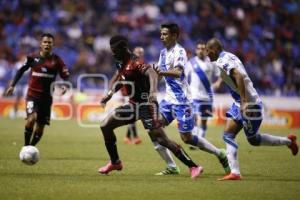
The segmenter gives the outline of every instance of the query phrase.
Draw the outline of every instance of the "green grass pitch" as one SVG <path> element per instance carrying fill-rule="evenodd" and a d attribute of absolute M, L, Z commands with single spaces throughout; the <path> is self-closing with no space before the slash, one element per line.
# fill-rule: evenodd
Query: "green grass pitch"
<path fill-rule="evenodd" d="M 161 170 L 166 166 L 154 149 L 146 133 L 139 124 L 138 130 L 143 142 L 139 145 L 126 145 L 122 142 L 125 135 L 125 127 L 116 130 L 118 141 L 118 149 L 125 168 L 121 171 L 115 171 L 108 175 L 102 175 L 97 173 L 98 168 L 107 163 L 108 157 L 100 130 L 96 128 L 80 128 L 75 121 L 53 121 L 50 128 L 46 128 L 44 137 L 38 145 L 41 155 L 40 162 L 33 166 L 27 166 L 19 161 L 18 155 L 23 143 L 23 128 L 25 123 L 23 119 L 12 120 L 0 118 L 0 199 L 6 200 L 65 199 L 138 200 L 183 200 L 204 199 L 221 200 L 228 199 L 233 200 L 237 199 L 250 200 L 260 199 L 264 200 L 287 199 L 298 199 L 300 195 L 300 156 L 292 156 L 288 148 L 284 147 L 252 147 L 246 142 L 244 134 L 241 132 L 238 138 L 241 169 L 244 180 L 233 182 L 220 182 L 216 180 L 225 174 L 214 156 L 201 151 L 190 151 L 187 146 L 180 139 L 175 127 L 170 126 L 166 130 L 169 136 L 180 143 L 195 161 L 204 167 L 204 173 L 198 180 L 191 179 L 187 168 L 177 160 L 176 161 L 182 171 L 180 175 L 174 176 L 154 176 L 155 173 Z M 221 137 L 223 127 L 209 127 L 207 137 L 211 141 L 218 147 L 224 147 Z M 285 136 L 290 131 L 300 136 L 300 130 L 274 129 L 263 129 L 263 131 Z"/>

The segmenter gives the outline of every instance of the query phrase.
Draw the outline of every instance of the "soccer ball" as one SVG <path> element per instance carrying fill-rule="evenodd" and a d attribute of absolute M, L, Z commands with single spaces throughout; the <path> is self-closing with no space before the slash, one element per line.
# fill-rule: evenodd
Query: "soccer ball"
<path fill-rule="evenodd" d="M 39 161 L 40 157 L 39 150 L 34 146 L 23 146 L 21 150 L 19 156 L 21 161 L 26 164 L 29 165 L 33 165 L 37 163 Z"/>

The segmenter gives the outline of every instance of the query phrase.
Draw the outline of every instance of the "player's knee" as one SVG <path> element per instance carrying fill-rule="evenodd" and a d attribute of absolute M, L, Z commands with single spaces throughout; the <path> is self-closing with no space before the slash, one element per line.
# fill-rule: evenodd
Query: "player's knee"
<path fill-rule="evenodd" d="M 251 144 L 253 146 L 260 146 L 261 140 L 260 135 L 258 134 L 253 137 L 249 138 L 247 138 L 247 139 L 250 145 Z"/>
<path fill-rule="evenodd" d="M 34 115 L 30 116 L 29 116 L 27 120 L 26 127 L 31 128 L 33 128 L 36 121 L 36 116 Z"/>
<path fill-rule="evenodd" d="M 189 144 L 192 142 L 193 138 L 192 139 L 192 134 L 181 134 L 181 138 L 184 143 Z"/>

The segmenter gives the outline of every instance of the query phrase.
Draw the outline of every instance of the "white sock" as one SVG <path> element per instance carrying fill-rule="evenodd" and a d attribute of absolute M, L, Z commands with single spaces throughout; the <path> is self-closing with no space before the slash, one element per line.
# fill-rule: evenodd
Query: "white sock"
<path fill-rule="evenodd" d="M 291 143 L 290 139 L 289 139 L 286 137 L 275 136 L 268 134 L 261 134 L 261 141 L 260 145 L 269 146 L 273 146 L 286 145 L 290 145 Z"/>
<path fill-rule="evenodd" d="M 209 141 L 202 137 L 198 137 L 198 143 L 197 145 L 200 149 L 209 153 L 211 153 L 217 156 L 218 158 L 221 152 L 220 149 L 219 149 L 209 142 Z"/>
<path fill-rule="evenodd" d="M 199 128 L 198 126 L 194 126 L 193 131 L 192 129 L 192 134 L 196 136 L 200 135 L 199 134 L 200 129 Z"/>
<path fill-rule="evenodd" d="M 206 135 L 206 127 L 205 129 L 201 127 L 200 126 L 199 136 L 204 138 Z"/>
<path fill-rule="evenodd" d="M 241 174 L 240 171 L 239 163 L 237 154 L 238 146 L 233 135 L 231 134 L 227 134 L 225 133 L 223 137 L 224 140 L 226 145 L 227 156 L 229 164 L 231 171 L 231 173 L 235 173 L 233 174 L 239 175 Z"/>
<path fill-rule="evenodd" d="M 152 142 L 156 151 L 157 151 L 163 160 L 167 163 L 168 167 L 177 167 L 177 166 L 172 156 L 170 150 L 165 147 L 161 145 L 157 142 Z"/>

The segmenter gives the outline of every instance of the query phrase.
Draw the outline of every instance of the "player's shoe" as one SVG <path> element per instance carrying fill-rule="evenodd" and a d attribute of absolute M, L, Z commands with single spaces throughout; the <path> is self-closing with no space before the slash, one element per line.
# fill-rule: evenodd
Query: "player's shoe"
<path fill-rule="evenodd" d="M 120 170 L 118 171 L 122 170 L 123 166 L 121 162 L 117 164 L 113 164 L 112 165 L 111 160 L 106 166 L 99 168 L 98 172 L 102 174 L 107 174 L 112 171 L 115 170 Z"/>
<path fill-rule="evenodd" d="M 137 138 L 134 138 L 133 143 L 136 144 L 136 145 L 141 143 L 142 141 L 139 137 L 135 137 Z"/>
<path fill-rule="evenodd" d="M 231 170 L 229 164 L 226 153 L 226 150 L 224 149 L 220 149 L 221 152 L 219 157 L 218 158 L 220 163 L 221 163 L 224 170 L 226 174 L 230 174 Z"/>
<path fill-rule="evenodd" d="M 299 148 L 297 143 L 297 139 L 296 135 L 292 134 L 288 134 L 287 138 L 291 140 L 291 144 L 289 145 L 288 146 L 288 147 L 291 151 L 293 155 L 297 155 L 298 151 Z"/>
<path fill-rule="evenodd" d="M 199 166 L 195 167 L 191 167 L 190 170 L 191 178 L 194 179 L 201 175 L 203 172 L 203 167 Z"/>
<path fill-rule="evenodd" d="M 180 170 L 179 167 L 167 167 L 166 169 L 162 171 L 155 174 L 155 175 L 159 176 L 166 175 L 175 175 L 180 174 Z"/>
<path fill-rule="evenodd" d="M 124 139 L 124 143 L 127 144 L 132 144 L 132 142 L 130 138 L 126 137 Z"/>
<path fill-rule="evenodd" d="M 222 181 L 233 180 L 242 180 L 242 179 L 241 175 L 233 174 L 235 173 L 231 173 L 227 175 L 222 178 L 218 179 L 218 181 Z"/>

